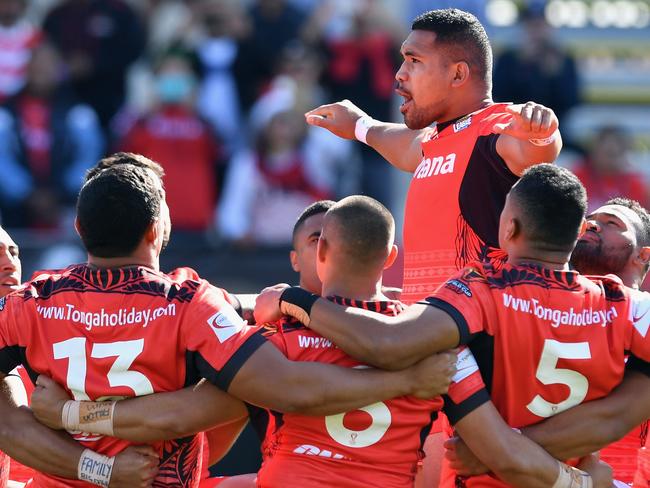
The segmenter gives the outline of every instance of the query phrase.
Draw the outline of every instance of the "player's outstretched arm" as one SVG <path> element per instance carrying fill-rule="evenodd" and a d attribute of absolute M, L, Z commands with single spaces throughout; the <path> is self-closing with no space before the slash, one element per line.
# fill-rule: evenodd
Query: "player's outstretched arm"
<path fill-rule="evenodd" d="M 64 389 L 48 377 L 41 375 L 37 380 L 37 387 L 32 396 L 32 408 L 37 420 L 54 429 L 78 430 L 97 434 L 108 435 L 135 442 L 150 442 L 176 439 L 207 430 L 222 424 L 226 424 L 223 436 L 228 432 L 236 439 L 248 416 L 247 410 L 244 404 L 206 381 L 202 381 L 197 385 L 174 392 L 160 393 L 114 402 L 73 402 Z"/>
<path fill-rule="evenodd" d="M 507 106 L 506 110 L 512 114 L 511 123 L 495 124 L 495 132 L 501 134 L 496 143 L 496 149 L 498 153 L 505 161 L 511 171 L 517 175 L 521 175 L 525 169 L 537 163 L 552 162 L 557 158 L 562 147 L 562 140 L 558 128 L 558 119 L 552 110 L 534 102 L 528 102 L 524 104 Z"/>
<path fill-rule="evenodd" d="M 394 166 L 399 169 L 410 172 L 414 172 L 423 157 L 420 143 L 424 134 L 422 130 L 410 130 L 405 124 L 388 123 L 370 119 L 364 112 L 347 99 L 339 102 L 318 107 L 305 114 L 306 120 L 308 124 L 324 128 L 342 138 L 354 140 L 357 120 L 367 121 L 366 142 Z"/>
<path fill-rule="evenodd" d="M 505 423 L 492 403 L 488 401 L 468 414 L 455 424 L 455 429 L 478 458 L 484 463 L 502 480 L 513 486 L 524 488 L 542 488 L 551 486 L 568 488 L 573 487 L 587 487 L 591 476 L 594 487 L 610 487 L 612 482 L 611 470 L 607 465 L 589 462 L 588 467 L 588 474 L 570 467 L 554 459 L 542 448 L 524 436 L 514 431 Z M 572 485 L 572 478 L 579 481 Z"/>
<path fill-rule="evenodd" d="M 404 368 L 434 353 L 456 347 L 460 340 L 459 328 L 453 318 L 442 310 L 428 305 L 416 304 L 409 307 L 398 316 L 392 317 L 353 307 L 344 307 L 320 298 L 296 287 L 280 289 L 280 287 L 265 289 L 259 297 L 256 306 L 256 318 L 267 321 L 276 320 L 272 313 L 291 315 L 321 335 L 329 339 L 351 356 L 365 363 L 384 369 L 396 370 Z"/>
<path fill-rule="evenodd" d="M 257 349 L 241 367 L 230 384 L 228 391 L 232 395 L 255 405 L 284 412 L 296 412 L 309 415 L 328 415 L 340 413 L 398 396 L 413 395 L 422 398 L 432 398 L 447 390 L 451 378 L 455 372 L 456 353 L 443 353 L 429 357 L 409 368 L 401 371 L 383 371 L 371 369 L 355 369 L 313 362 L 294 362 L 289 360 L 269 342 Z"/>
<path fill-rule="evenodd" d="M 0 373 L 0 431 L 0 449 L 11 457 L 23 464 L 39 471 L 69 479 L 79 479 L 82 457 L 88 451 L 74 441 L 66 434 L 53 431 L 37 421 L 30 410 L 24 407 L 17 407 L 11 400 L 3 380 L 5 375 Z M 157 472 L 158 459 L 149 447 L 146 452 L 131 449 L 120 454 L 113 459 L 109 487 L 149 487 Z"/>

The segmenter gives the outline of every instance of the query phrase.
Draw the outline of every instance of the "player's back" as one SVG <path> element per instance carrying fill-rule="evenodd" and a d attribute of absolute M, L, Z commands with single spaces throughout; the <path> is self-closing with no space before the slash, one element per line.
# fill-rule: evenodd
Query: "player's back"
<path fill-rule="evenodd" d="M 99 269 L 80 264 L 59 272 L 42 274 L 2 302 L 5 316 L 2 333 L 13 337 L 3 337 L 4 343 L 10 343 L 34 381 L 38 374 L 46 374 L 69 390 L 76 400 L 118 399 L 165 391 L 174 391 L 196 382 L 199 378 L 191 360 L 190 334 L 188 324 L 203 321 L 202 313 L 209 309 L 207 296 L 225 300 L 223 292 L 203 281 L 195 281 L 196 273 L 182 270 L 169 275 L 143 267 Z M 156 486 L 196 486 L 200 467 L 201 444 L 195 435 L 186 438 L 155 444 L 162 458 Z M 87 448 L 112 456 L 124 449 L 129 443 L 115 438 L 82 433 L 74 434 L 75 439 Z M 83 482 L 59 481 L 40 473 L 35 479 L 38 486 L 89 486 Z M 21 326 L 12 328 L 12 322 Z"/>
<path fill-rule="evenodd" d="M 572 271 L 550 271 L 537 266 L 512 266 L 508 264 L 497 270 L 489 264 L 475 263 L 456 278 L 448 281 L 435 296 L 462 312 L 470 337 L 468 341 L 496 407 L 510 426 L 521 427 L 536 423 L 581 403 L 606 396 L 622 379 L 625 367 L 625 356 L 628 350 L 645 360 L 650 359 L 650 341 L 646 337 L 650 316 L 643 316 L 648 307 L 648 298 L 628 290 L 615 276 L 587 279 Z M 506 486 L 486 477 L 469 479 L 467 486 Z"/>
<path fill-rule="evenodd" d="M 441 404 L 440 399 L 422 400 L 410 397 L 401 397 L 367 406 L 355 411 L 323 417 L 273 413 L 272 432 L 268 432 L 265 447 L 264 463 L 258 475 L 258 486 L 265 488 L 277 487 L 298 488 L 379 486 L 389 488 L 412 487 L 417 463 L 421 456 L 422 443 Z M 287 321 L 268 337 L 292 360 L 324 362 L 349 367 L 365 367 L 352 359 L 328 340 L 296 322 Z M 399 302 L 365 302 L 332 297 L 336 302 L 392 315 L 402 310 Z"/>

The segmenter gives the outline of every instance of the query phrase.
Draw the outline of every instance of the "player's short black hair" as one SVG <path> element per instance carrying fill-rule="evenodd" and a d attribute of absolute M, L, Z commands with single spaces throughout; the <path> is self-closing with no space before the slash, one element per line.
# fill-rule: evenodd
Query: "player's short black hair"
<path fill-rule="evenodd" d="M 298 218 L 293 228 L 292 237 L 293 244 L 295 245 L 295 239 L 298 232 L 307 219 L 315 215 L 322 214 L 326 213 L 336 202 L 332 200 L 321 200 L 313 203 L 306 207 Z"/>
<path fill-rule="evenodd" d="M 144 235 L 147 228 L 160 214 L 162 201 L 164 197 L 161 187 L 156 185 L 155 176 L 145 167 L 129 164 L 114 164 L 98 172 L 85 183 L 80 191 L 77 202 L 77 216 L 80 236 L 88 253 L 96 257 L 109 258 L 127 256 L 136 249 Z"/>
<path fill-rule="evenodd" d="M 378 259 L 385 259 L 387 246 L 394 240 L 395 223 L 390 211 L 378 201 L 367 196 L 355 195 L 343 199 L 334 205 L 327 213 L 326 219 L 335 218 L 341 241 L 341 245 L 348 257 L 351 265 L 356 264 L 364 268 L 371 264 L 376 263 Z"/>
<path fill-rule="evenodd" d="M 143 168 L 147 168 L 151 170 L 162 180 L 164 174 L 164 170 L 159 164 L 148 158 L 142 155 L 128 152 L 117 152 L 100 160 L 97 165 L 87 171 L 85 177 L 86 182 L 105 169 L 113 166 L 123 164 L 132 165 Z"/>
<path fill-rule="evenodd" d="M 528 238 L 538 247 L 553 250 L 570 252 L 573 248 L 578 237 L 587 208 L 587 201 L 586 190 L 578 178 L 570 171 L 552 164 L 540 164 L 529 168 L 511 190 L 510 195 L 515 198 L 521 212 L 522 225 Z"/>
<path fill-rule="evenodd" d="M 472 72 L 491 86 L 492 60 L 492 51 L 486 31 L 478 19 L 470 13 L 453 8 L 433 10 L 424 13 L 417 17 L 412 23 L 411 29 L 429 31 L 436 34 L 435 43 L 443 46 L 449 58 L 453 61 L 463 61 L 467 62 Z"/>
<path fill-rule="evenodd" d="M 628 208 L 637 214 L 641 221 L 641 227 L 637 227 L 637 242 L 639 246 L 650 246 L 650 215 L 648 212 L 638 201 L 623 197 L 618 197 L 610 199 L 606 203 L 606 205 L 620 205 Z"/>

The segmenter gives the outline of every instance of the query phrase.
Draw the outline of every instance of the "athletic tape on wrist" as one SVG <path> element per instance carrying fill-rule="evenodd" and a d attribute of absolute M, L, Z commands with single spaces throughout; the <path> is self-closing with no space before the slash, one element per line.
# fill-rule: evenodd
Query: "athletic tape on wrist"
<path fill-rule="evenodd" d="M 78 466 L 78 479 L 84 481 L 107 488 L 109 487 L 114 461 L 114 457 L 107 457 L 86 448 L 80 458 Z"/>
<path fill-rule="evenodd" d="M 559 131 L 557 128 L 549 137 L 540 139 L 529 139 L 529 142 L 537 146 L 546 146 L 552 144 L 556 140 L 559 135 Z"/>
<path fill-rule="evenodd" d="M 64 405 L 62 411 L 62 425 L 64 429 L 73 432 L 78 432 L 77 426 L 79 418 L 80 401 L 68 400 Z"/>
<path fill-rule="evenodd" d="M 375 120 L 368 116 L 363 116 L 356 120 L 355 129 L 355 138 L 359 141 L 367 145 L 367 134 L 370 128 L 375 125 Z"/>
<path fill-rule="evenodd" d="M 593 488 L 593 480 L 589 474 L 576 468 L 574 468 L 563 463 L 558 463 L 559 467 L 559 474 L 552 488 Z"/>
<path fill-rule="evenodd" d="M 280 297 L 280 309 L 283 314 L 292 316 L 298 320 L 306 326 L 309 326 L 310 320 L 310 315 L 313 304 L 319 299 L 319 296 L 311 293 L 299 287 L 289 287 L 283 291 Z"/>
<path fill-rule="evenodd" d="M 95 434 L 114 436 L 113 425 L 113 416 L 116 402 L 91 402 L 69 401 L 64 404 L 62 415 L 63 426 L 66 430 L 74 432 L 89 432 Z"/>

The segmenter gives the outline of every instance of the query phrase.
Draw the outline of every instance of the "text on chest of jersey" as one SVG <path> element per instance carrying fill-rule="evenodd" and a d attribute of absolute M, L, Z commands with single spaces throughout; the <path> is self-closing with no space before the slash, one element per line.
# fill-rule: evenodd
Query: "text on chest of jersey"
<path fill-rule="evenodd" d="M 116 311 L 108 312 L 103 308 L 99 311 L 88 311 L 80 310 L 72 304 L 67 304 L 64 306 L 44 306 L 38 305 L 36 308 L 38 314 L 45 319 L 68 321 L 77 324 L 83 325 L 85 329 L 89 331 L 94 327 L 111 327 L 131 325 L 141 325 L 144 329 L 153 321 L 161 317 L 176 316 L 176 304 L 171 303 L 163 307 L 151 308 L 139 310 L 134 307 L 120 309 Z"/>
<path fill-rule="evenodd" d="M 434 176 L 449 174 L 453 173 L 455 167 L 456 153 L 451 153 L 445 156 L 439 156 L 431 158 L 424 158 L 419 165 L 414 173 L 414 179 L 420 179 L 426 178 Z"/>

